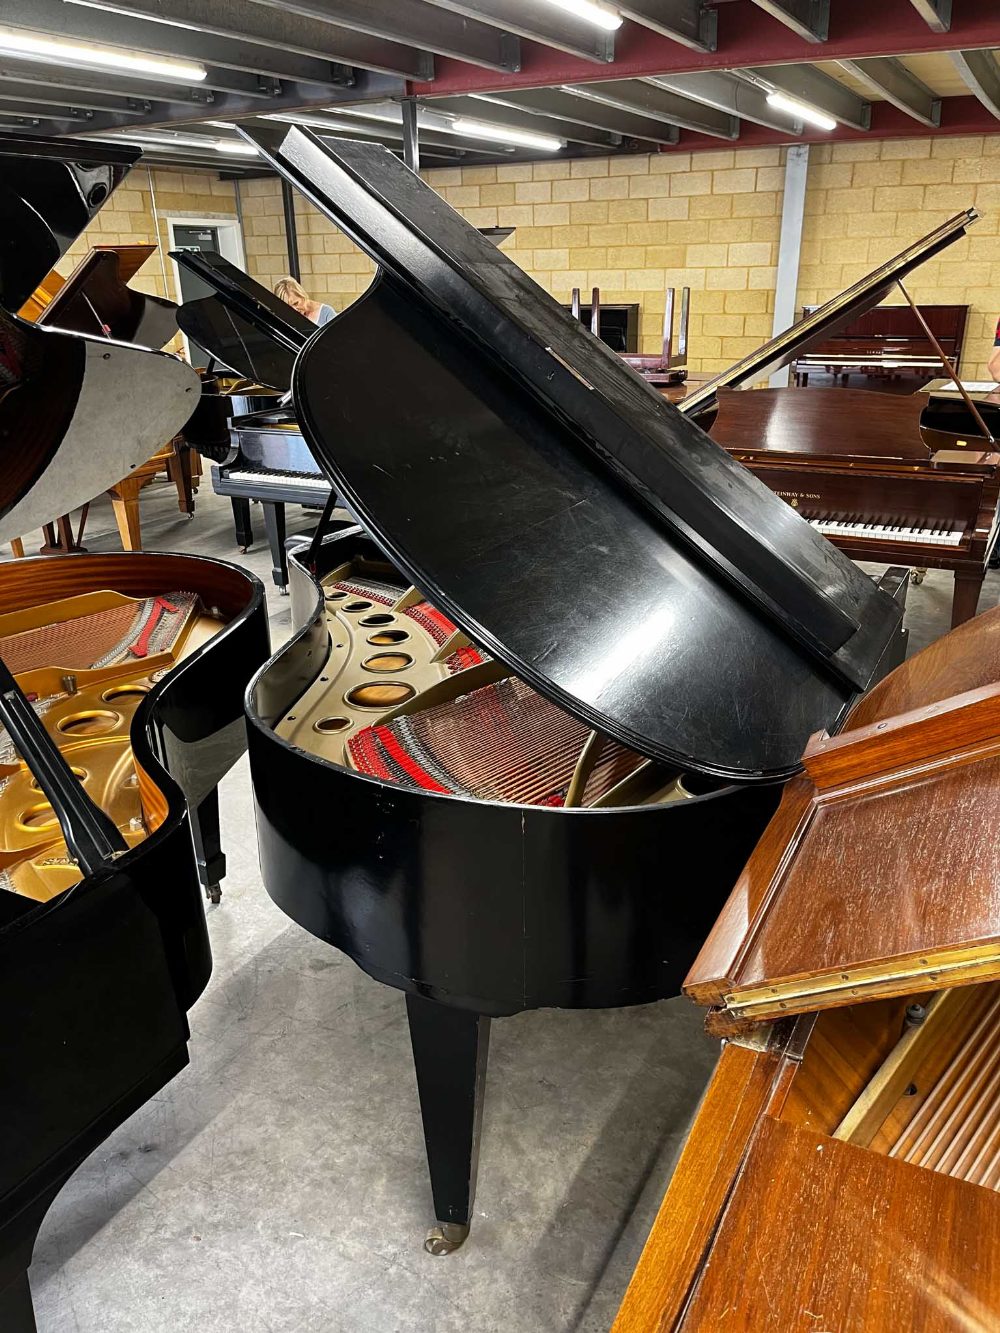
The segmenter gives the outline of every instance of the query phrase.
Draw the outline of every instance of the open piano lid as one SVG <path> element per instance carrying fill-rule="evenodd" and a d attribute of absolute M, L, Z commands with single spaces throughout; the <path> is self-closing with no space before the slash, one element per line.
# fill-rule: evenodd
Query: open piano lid
<path fill-rule="evenodd" d="M 184 426 L 201 389 L 196 374 L 178 358 L 112 338 L 46 328 L 16 315 L 59 257 L 125 175 L 138 153 L 73 140 L 6 140 L 0 141 L 0 524 L 0 543 L 22 536 L 100 494 L 145 461 Z"/>
<path fill-rule="evenodd" d="M 382 275 L 364 298 L 324 328 L 298 357 L 294 386 L 299 420 L 313 452 L 357 516 L 421 589 L 483 646 L 536 688 L 595 728 L 653 758 L 723 776 L 770 778 L 795 771 L 809 733 L 835 724 L 850 698 L 872 678 L 902 615 L 895 602 L 579 324 L 384 148 L 347 141 L 328 148 L 308 132 L 252 128 L 243 134 L 382 267 Z"/>
<path fill-rule="evenodd" d="M 161 348 L 175 337 L 178 331 L 176 303 L 168 299 L 135 291 L 126 284 L 155 250 L 155 244 L 125 246 L 98 246 L 88 252 L 69 276 L 55 291 L 35 320 L 41 326 L 106 337 L 155 349 Z M 34 295 L 36 304 L 45 285 L 54 279 L 52 272 Z"/>
<path fill-rule="evenodd" d="M 0 306 L 9 311 L 18 311 L 119 185 L 141 153 L 138 148 L 75 140 L 0 135 Z"/>
<path fill-rule="evenodd" d="M 838 737 L 816 736 L 805 752 L 805 773 L 793 779 L 685 982 L 684 990 L 698 1002 L 715 1008 L 708 1024 L 722 1036 L 785 1016 L 895 995 L 919 994 L 966 983 L 1000 979 L 1000 749 L 1000 609 L 993 609 L 963 624 L 898 667 L 858 703 Z"/>
<path fill-rule="evenodd" d="M 720 389 L 738 389 L 760 381 L 786 366 L 819 342 L 840 331 L 855 318 L 874 308 L 912 271 L 966 234 L 967 228 L 979 219 L 978 211 L 970 207 L 957 214 L 781 333 L 687 396 L 677 408 L 692 420 L 713 409 Z"/>
<path fill-rule="evenodd" d="M 244 379 L 287 393 L 291 385 L 295 357 L 317 328 L 311 321 L 214 251 L 176 250 L 169 255 L 181 266 L 213 288 L 216 294 L 183 303 L 178 313 L 178 323 L 185 334 L 210 353 L 213 358 Z"/>

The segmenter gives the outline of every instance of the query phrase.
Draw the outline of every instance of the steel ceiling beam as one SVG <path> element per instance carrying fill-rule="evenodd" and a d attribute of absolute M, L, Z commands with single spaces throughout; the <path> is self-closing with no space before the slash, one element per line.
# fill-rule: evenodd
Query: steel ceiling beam
<path fill-rule="evenodd" d="M 520 43 L 517 37 L 480 22 L 433 8 L 421 0 L 254 0 L 259 3 L 284 13 L 290 13 L 340 24 L 372 37 L 387 39 L 458 59 L 462 62 L 504 72 L 517 71 L 520 67 Z"/>
<path fill-rule="evenodd" d="M 266 112 L 288 112 L 324 109 L 334 104 L 399 97 L 405 92 L 405 83 L 393 76 L 358 70 L 353 88 L 339 88 L 291 83 L 281 85 L 281 91 L 262 105 L 261 98 L 209 91 L 197 97 L 193 89 L 173 90 L 177 95 L 165 98 L 162 85 L 150 81 L 148 88 L 164 101 L 146 102 L 147 109 L 137 119 L 133 110 L 121 110 L 112 106 L 96 111 L 86 128 L 98 132 L 112 129 L 176 125 L 204 119 L 233 120 Z M 0 69 L 0 99 L 12 100 L 13 91 L 22 100 L 28 96 L 33 102 L 50 95 L 33 84 L 27 93 L 22 82 L 5 84 L 3 73 Z M 52 132 L 69 134 L 78 133 L 82 126 L 69 117 Z M 123 80 L 106 78 L 102 80 L 121 98 Z M 73 92 L 73 106 L 86 105 L 96 94 L 78 94 Z M 72 99 L 64 93 L 57 100 L 64 105 Z M 134 96 L 130 88 L 125 96 Z"/>
<path fill-rule="evenodd" d="M 602 103 L 586 100 L 562 89 L 539 89 L 535 90 L 516 90 L 496 94 L 494 100 L 502 104 L 526 110 L 533 110 L 556 119 L 587 125 L 593 128 L 613 132 L 628 138 L 643 139 L 656 143 L 669 145 L 677 142 L 678 128 L 652 117 L 636 114 Z"/>
<path fill-rule="evenodd" d="M 717 44 L 717 12 L 696 0 L 624 0 L 615 6 L 623 16 L 659 34 L 692 50 L 707 52 L 715 51 Z"/>
<path fill-rule="evenodd" d="M 885 57 L 854 61 L 840 61 L 840 65 L 900 110 L 930 128 L 936 128 L 940 122 L 941 101 L 898 60 Z"/>
<path fill-rule="evenodd" d="M 240 39 L 225 38 L 118 13 L 111 14 L 79 4 L 65 3 L 61 0 L 3 0 L 2 21 L 7 26 L 99 45 L 121 47 L 133 52 L 186 59 L 222 69 L 240 71 L 292 81 L 340 86 L 347 80 L 349 71 L 327 59 L 278 50 L 271 45 Z"/>
<path fill-rule="evenodd" d="M 868 130 L 871 122 L 871 104 L 861 96 L 810 64 L 789 64 L 746 70 L 751 77 L 774 85 L 778 90 L 832 116 L 841 123 L 860 130 Z"/>
<path fill-rule="evenodd" d="M 739 135 L 739 122 L 736 117 L 680 95 L 668 89 L 644 81 L 620 80 L 569 86 L 564 89 L 576 97 L 628 112 L 636 113 L 683 128 L 725 139 L 736 139 Z"/>
<path fill-rule="evenodd" d="M 814 43 L 822 43 L 827 40 L 829 28 L 829 0 L 753 0 L 753 3 L 806 41 Z"/>
<path fill-rule="evenodd" d="M 934 31 L 943 33 L 949 31 L 951 25 L 952 11 L 952 0 L 910 0 L 914 7 L 930 28 Z"/>
<path fill-rule="evenodd" d="M 213 93 L 235 93 L 248 98 L 270 100 L 282 91 L 280 81 L 268 76 L 208 66 L 205 80 L 190 85 L 165 83 L 153 78 L 122 75 L 106 70 L 98 71 L 33 61 L 22 61 L 4 54 L 0 59 L 0 79 L 8 79 L 50 87 L 77 88 L 84 91 L 117 91 L 146 100 L 211 102 Z M 324 85 L 331 93 L 338 85 L 331 82 Z"/>
<path fill-rule="evenodd" d="M 442 111 L 481 120 L 507 128 L 522 129 L 538 133 L 548 133 L 575 142 L 610 148 L 618 147 L 622 141 L 621 135 L 519 109 L 495 101 L 492 97 L 457 97 L 459 98 L 427 99 L 423 104 L 429 111 Z"/>
<path fill-rule="evenodd" d="M 91 97 L 104 97 L 110 94 L 114 100 L 151 106 L 152 89 L 155 88 L 156 105 L 179 104 L 189 108 L 211 106 L 216 100 L 213 90 L 193 85 L 175 85 L 111 74 L 75 70 L 65 67 L 15 65 L 0 56 L 0 98 L 11 88 L 16 96 L 49 99 L 56 93 L 61 104 L 71 103 L 75 106 L 86 106 Z"/>
<path fill-rule="evenodd" d="M 274 49 L 321 57 L 329 61 L 421 80 L 433 78 L 433 55 L 392 41 L 369 36 L 324 20 L 276 10 L 250 0 L 213 0 L 209 5 L 203 0 L 87 0 L 92 9 L 145 18 L 195 32 L 267 45 Z M 20 0 L 30 9 L 30 0 Z"/>
<path fill-rule="evenodd" d="M 952 53 L 952 59 L 969 89 L 984 107 L 996 118 L 1000 120 L 1000 65 L 992 52 L 982 50 L 978 51 L 962 51 Z"/>
<path fill-rule="evenodd" d="M 143 117 L 165 110 L 166 104 L 97 92 L 65 92 L 58 89 L 47 89 L 30 82 L 12 82 L 8 84 L 0 82 L 0 107 L 6 101 L 13 101 L 33 109 L 46 107 L 59 110 L 63 117 L 87 119 L 90 113 L 109 112 L 126 117 L 134 116 Z"/>
<path fill-rule="evenodd" d="M 791 129 L 788 117 L 773 110 L 767 102 L 765 93 L 759 88 L 727 72 L 704 72 L 706 73 L 655 76 L 647 80 L 652 84 L 675 92 L 687 98 L 744 120 L 771 128 L 786 131 Z"/>
<path fill-rule="evenodd" d="M 543 0 L 426 0 L 429 4 L 441 10 L 478 21 L 590 61 L 607 64 L 614 59 L 614 33 L 599 28 Z"/>
<path fill-rule="evenodd" d="M 964 0 L 956 6 L 949 33 L 933 31 L 919 16 L 910 0 L 836 0 L 829 39 L 822 47 L 804 46 L 802 38 L 784 25 L 767 19 L 750 0 L 718 4 L 718 47 L 713 51 L 694 50 L 636 23 L 627 23 L 616 35 L 615 77 L 624 78 L 729 70 L 802 63 L 809 59 L 835 60 L 997 48 L 997 0 Z M 413 88 L 420 97 L 496 92 L 587 82 L 602 76 L 596 65 L 533 43 L 524 43 L 521 71 L 501 78 L 444 57 L 436 63 L 435 81 Z"/>

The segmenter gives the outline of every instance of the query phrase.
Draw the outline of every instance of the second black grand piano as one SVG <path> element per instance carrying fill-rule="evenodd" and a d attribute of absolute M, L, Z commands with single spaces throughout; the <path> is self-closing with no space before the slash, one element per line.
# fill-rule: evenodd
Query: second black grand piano
<path fill-rule="evenodd" d="M 252 133 L 263 154 L 382 266 L 367 295 L 313 338 L 295 363 L 296 406 L 311 448 L 364 526 L 315 543 L 308 564 L 292 562 L 293 609 L 301 631 L 257 679 L 249 696 L 250 746 L 264 884 L 288 915 L 406 997 L 438 1226 L 427 1242 L 439 1254 L 462 1242 L 470 1224 L 490 1018 L 542 1006 L 599 1007 L 642 1003 L 676 993 L 682 975 L 814 729 L 836 726 L 853 697 L 901 656 L 899 577 L 877 586 L 568 315 L 389 154 L 359 143 L 327 148 L 306 132 Z M 388 357 L 398 372 L 390 394 L 375 371 Z"/>

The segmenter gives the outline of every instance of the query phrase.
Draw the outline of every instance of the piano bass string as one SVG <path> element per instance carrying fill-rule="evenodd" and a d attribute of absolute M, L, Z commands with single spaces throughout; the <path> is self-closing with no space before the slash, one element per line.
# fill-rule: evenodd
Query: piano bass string
<path fill-rule="evenodd" d="M 406 587 L 390 565 L 360 557 L 336 567 L 321 580 L 330 653 L 319 676 L 274 728 L 280 737 L 310 754 L 375 778 L 415 789 L 484 800 L 544 806 L 603 808 L 680 800 L 723 788 L 725 782 L 664 767 L 599 734 L 536 692 L 478 647 L 414 587 Z"/>

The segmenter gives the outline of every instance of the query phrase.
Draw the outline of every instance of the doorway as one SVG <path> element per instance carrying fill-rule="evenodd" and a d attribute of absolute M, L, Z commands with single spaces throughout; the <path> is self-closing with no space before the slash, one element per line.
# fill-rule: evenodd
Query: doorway
<path fill-rule="evenodd" d="M 198 218 L 167 218 L 170 250 L 214 251 L 245 271 L 245 266 L 240 225 L 235 219 L 196 219 Z M 213 289 L 197 276 L 181 268 L 172 260 L 175 288 L 181 303 L 213 294 Z M 183 340 L 189 363 L 195 366 L 206 365 L 210 359 L 207 352 L 184 336 Z"/>

